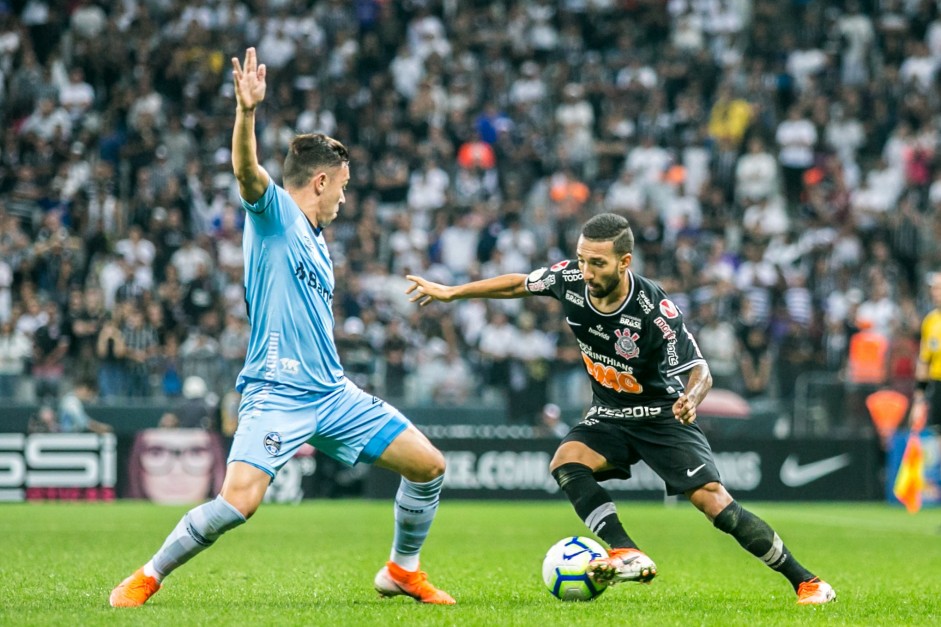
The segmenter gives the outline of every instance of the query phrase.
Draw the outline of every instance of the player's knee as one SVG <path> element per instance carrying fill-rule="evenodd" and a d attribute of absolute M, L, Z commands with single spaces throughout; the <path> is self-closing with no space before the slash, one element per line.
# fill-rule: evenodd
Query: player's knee
<path fill-rule="evenodd" d="M 224 497 L 246 520 L 252 517 L 259 507 L 259 503 L 255 502 L 251 500 L 237 497 Z"/>
<path fill-rule="evenodd" d="M 582 478 L 589 478 L 593 475 L 591 469 L 583 464 L 577 463 L 563 463 L 551 469 L 551 474 L 556 481 L 560 488 L 565 489 L 567 485 Z"/>
<path fill-rule="evenodd" d="M 686 492 L 686 495 L 694 506 L 707 516 L 710 521 L 714 521 L 717 516 L 733 501 L 732 497 L 721 483 L 717 482 L 710 482 L 698 488 Z"/>
<path fill-rule="evenodd" d="M 410 481 L 421 483 L 432 481 L 442 476 L 446 470 L 446 462 L 442 453 L 436 449 L 423 456 L 422 463 L 402 474 Z"/>
<path fill-rule="evenodd" d="M 431 458 L 427 471 L 429 476 L 428 481 L 436 479 L 444 474 L 446 470 L 446 461 L 441 451 L 435 450 Z"/>
<path fill-rule="evenodd" d="M 580 464 L 588 466 L 585 460 L 579 454 L 578 450 L 563 446 L 557 449 L 550 462 L 549 469 L 552 474 L 559 468 L 568 464 Z"/>
<path fill-rule="evenodd" d="M 247 520 L 256 512 L 260 505 L 264 495 L 264 490 L 259 496 L 256 491 L 247 489 L 233 489 L 229 486 L 224 486 L 220 495 Z"/>

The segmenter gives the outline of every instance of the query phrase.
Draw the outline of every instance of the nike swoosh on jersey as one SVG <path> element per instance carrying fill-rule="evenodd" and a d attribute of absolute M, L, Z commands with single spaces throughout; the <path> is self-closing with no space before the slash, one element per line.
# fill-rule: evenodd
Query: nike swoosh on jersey
<path fill-rule="evenodd" d="M 701 465 L 697 467 L 694 469 L 688 469 L 687 468 L 686 473 L 688 477 L 691 477 L 698 473 L 703 467 L 704 469 L 705 464 L 701 464 Z"/>
<path fill-rule="evenodd" d="M 571 321 L 567 316 L 566 318 L 566 322 L 571 326 L 582 326 L 582 324 Z"/>
<path fill-rule="evenodd" d="M 800 487 L 833 473 L 849 465 L 851 461 L 851 454 L 845 453 L 836 456 L 802 465 L 798 463 L 798 457 L 794 455 L 787 456 L 780 469 L 780 480 L 787 487 Z"/>

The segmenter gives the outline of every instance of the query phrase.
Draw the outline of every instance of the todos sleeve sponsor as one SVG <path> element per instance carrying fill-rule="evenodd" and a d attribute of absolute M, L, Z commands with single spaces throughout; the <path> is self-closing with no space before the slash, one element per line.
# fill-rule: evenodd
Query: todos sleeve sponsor
<path fill-rule="evenodd" d="M 545 267 L 534 270 L 527 276 L 525 284 L 526 288 L 531 294 L 537 295 L 550 296 L 560 301 L 564 298 L 565 289 L 564 287 L 565 281 L 563 273 L 571 272 L 570 260 L 563 260 L 546 269 Z"/>

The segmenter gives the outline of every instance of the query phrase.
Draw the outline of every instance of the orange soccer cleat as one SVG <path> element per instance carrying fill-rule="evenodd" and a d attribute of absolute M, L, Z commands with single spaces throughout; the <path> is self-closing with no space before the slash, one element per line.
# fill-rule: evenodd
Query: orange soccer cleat
<path fill-rule="evenodd" d="M 609 552 L 607 558 L 601 558 L 591 561 L 589 565 L 589 574 L 594 581 L 601 583 L 614 584 L 626 581 L 632 581 L 644 583 L 650 582 L 657 574 L 656 565 L 646 554 L 637 549 L 631 548 L 612 548 Z"/>
<path fill-rule="evenodd" d="M 818 578 L 813 579 L 800 584 L 797 591 L 798 597 L 797 603 L 801 605 L 807 605 L 824 604 L 836 600 L 836 592 L 830 585 Z"/>
<path fill-rule="evenodd" d="M 110 594 L 109 602 L 112 607 L 137 607 L 142 605 L 162 587 L 155 578 L 145 575 L 141 567 L 118 585 Z"/>
<path fill-rule="evenodd" d="M 377 574 L 374 580 L 374 586 L 381 596 L 388 597 L 399 595 L 407 595 L 422 603 L 452 605 L 457 603 L 449 594 L 437 588 L 427 580 L 427 574 L 422 571 L 407 571 L 390 560 Z"/>

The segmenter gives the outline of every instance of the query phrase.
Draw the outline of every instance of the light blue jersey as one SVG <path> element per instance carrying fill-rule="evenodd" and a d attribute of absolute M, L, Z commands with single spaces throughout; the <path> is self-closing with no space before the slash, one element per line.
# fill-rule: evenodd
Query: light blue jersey
<path fill-rule="evenodd" d="M 246 299 L 249 311 L 251 330 L 245 364 L 237 380 L 236 389 L 241 393 L 252 380 L 283 384 L 313 393 L 328 393 L 344 386 L 344 376 L 333 338 L 334 319 L 332 308 L 334 285 L 333 266 L 321 231 L 315 229 L 286 191 L 270 181 L 262 197 L 254 205 L 241 200 L 247 215 L 243 236 Z"/>
<path fill-rule="evenodd" d="M 243 234 L 246 298 L 252 327 L 246 360 L 235 387 L 242 395 L 239 411 L 239 422 L 228 459 L 254 465 L 273 477 L 305 441 L 344 464 L 375 461 L 410 422 L 397 410 L 380 399 L 366 393 L 345 378 L 334 343 L 332 302 L 334 286 L 333 267 L 323 238 L 284 189 L 270 182 L 264 194 L 255 204 L 242 203 L 248 215 Z"/>

